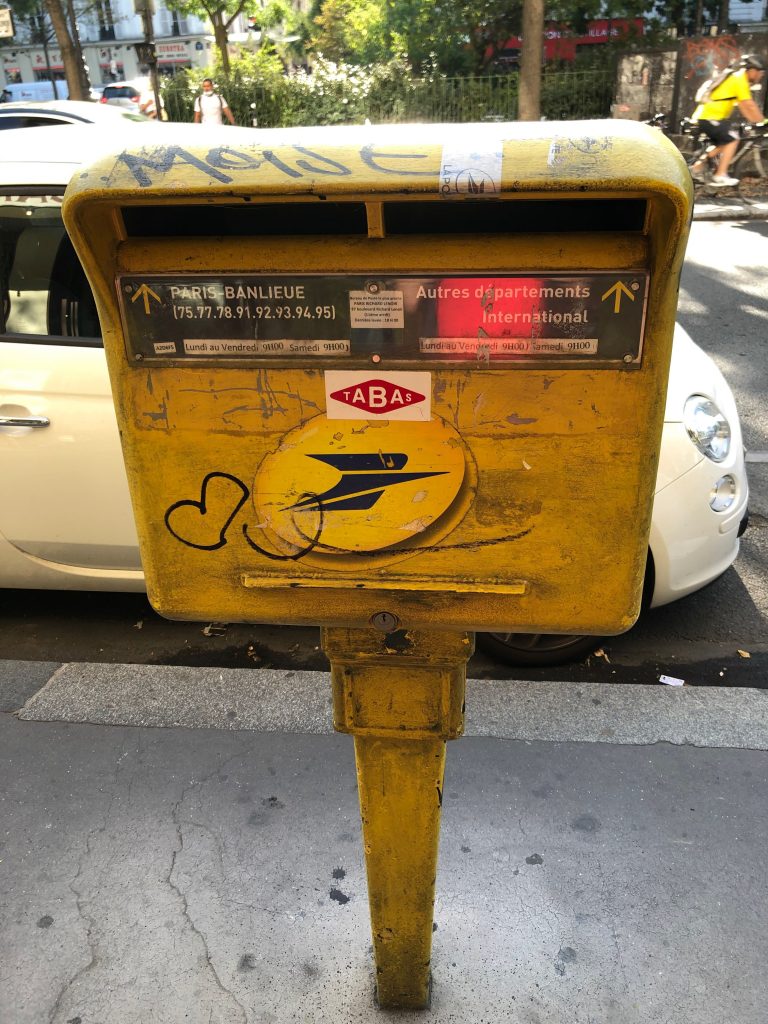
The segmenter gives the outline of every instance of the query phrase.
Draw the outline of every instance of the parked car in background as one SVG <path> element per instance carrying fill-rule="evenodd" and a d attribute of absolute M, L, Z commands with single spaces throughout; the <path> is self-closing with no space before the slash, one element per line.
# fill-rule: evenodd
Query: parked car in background
<path fill-rule="evenodd" d="M 0 587 L 75 590 L 140 591 L 145 586 L 95 305 L 85 275 L 61 223 L 60 204 L 68 179 L 102 147 L 117 145 L 101 127 L 82 125 L 63 134 L 53 153 L 46 132 L 18 129 L 0 150 L 0 480 Z M 678 326 L 675 333 L 646 570 L 644 605 L 659 606 L 690 594 L 722 574 L 736 558 L 747 514 L 748 489 L 739 419 L 732 391 L 712 359 Z M 597 645 L 594 638 L 503 633 L 481 634 L 478 641 L 498 657 L 517 664 L 554 664 L 587 653 Z"/>
<path fill-rule="evenodd" d="M 141 90 L 135 85 L 128 82 L 116 82 L 105 85 L 101 93 L 100 103 L 122 107 L 131 111 L 138 112 L 141 99 Z"/>
<path fill-rule="evenodd" d="M 67 82 L 57 80 L 55 92 L 53 83 L 49 81 L 34 82 L 8 83 L 3 88 L 4 102 L 38 102 L 50 100 L 62 100 L 67 99 L 69 94 Z"/>
<path fill-rule="evenodd" d="M 155 97 L 148 77 L 141 77 L 129 82 L 107 84 L 102 89 L 99 101 L 102 104 L 118 106 L 126 110 L 141 113 L 152 119 L 156 119 L 156 110 Z M 160 97 L 161 109 L 161 120 L 167 120 L 162 99 Z"/>
<path fill-rule="evenodd" d="M 100 106 L 96 103 L 86 101 L 52 100 L 53 101 L 8 103 L 0 105 L 0 129 L 12 129 L 80 124 L 97 124 L 105 126 L 112 124 L 125 125 L 129 121 L 144 122 L 148 120 L 144 115 L 126 110 Z"/>

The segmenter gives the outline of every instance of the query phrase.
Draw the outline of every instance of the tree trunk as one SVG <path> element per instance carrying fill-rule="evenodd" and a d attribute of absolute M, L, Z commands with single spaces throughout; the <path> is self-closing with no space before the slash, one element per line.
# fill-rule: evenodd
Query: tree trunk
<path fill-rule="evenodd" d="M 718 31 L 720 35 L 728 32 L 729 18 L 729 4 L 728 0 L 721 0 L 719 7 L 718 18 Z"/>
<path fill-rule="evenodd" d="M 223 20 L 223 13 L 217 10 L 211 18 L 214 30 L 215 43 L 220 53 L 221 58 L 222 70 L 225 76 L 229 76 L 230 66 L 228 47 L 228 35 L 226 27 Z"/>
<path fill-rule="evenodd" d="M 88 97 L 83 93 L 77 59 L 62 5 L 60 0 L 45 0 L 46 10 L 51 20 L 62 59 L 70 99 L 77 100 L 82 100 Z"/>
<path fill-rule="evenodd" d="M 539 120 L 541 113 L 540 103 L 543 38 L 544 30 L 544 0 L 524 0 L 522 23 L 522 51 L 519 84 L 518 120 L 529 121 Z"/>
<path fill-rule="evenodd" d="M 69 19 L 72 41 L 79 71 L 79 76 L 84 100 L 90 97 L 90 83 L 87 69 L 85 63 L 77 23 L 73 0 L 67 0 L 67 8 Z"/>

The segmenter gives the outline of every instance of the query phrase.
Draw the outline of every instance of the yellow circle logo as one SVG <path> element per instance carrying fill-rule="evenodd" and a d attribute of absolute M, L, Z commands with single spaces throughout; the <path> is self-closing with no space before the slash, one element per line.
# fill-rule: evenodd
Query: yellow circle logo
<path fill-rule="evenodd" d="M 341 556 L 389 551 L 395 555 L 429 547 L 456 525 L 457 517 L 445 515 L 454 506 L 465 479 L 468 452 L 457 431 L 438 417 L 424 424 L 407 421 L 328 421 L 322 414 L 286 434 L 277 450 L 263 459 L 254 481 L 253 500 L 259 522 L 248 529 L 247 538 L 252 547 L 275 559 L 307 559 L 344 570 Z"/>

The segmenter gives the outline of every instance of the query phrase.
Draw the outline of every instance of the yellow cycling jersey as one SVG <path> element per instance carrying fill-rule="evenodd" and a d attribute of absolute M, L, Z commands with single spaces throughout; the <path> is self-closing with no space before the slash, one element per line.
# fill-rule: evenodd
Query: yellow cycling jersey
<path fill-rule="evenodd" d="M 714 89 L 708 101 L 698 105 L 693 114 L 692 119 L 696 121 L 702 120 L 721 121 L 729 118 L 737 104 L 751 98 L 750 84 L 747 75 L 746 68 L 733 73 Z"/>

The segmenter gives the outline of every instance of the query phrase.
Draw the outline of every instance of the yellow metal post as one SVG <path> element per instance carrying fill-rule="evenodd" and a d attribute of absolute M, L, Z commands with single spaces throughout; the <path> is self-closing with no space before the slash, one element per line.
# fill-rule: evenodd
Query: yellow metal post
<path fill-rule="evenodd" d="M 460 633 L 361 630 L 330 628 L 323 630 L 323 646 L 331 662 L 335 729 L 353 734 L 354 738 L 375 961 L 378 1004 L 383 1008 L 420 1009 L 429 1006 L 432 927 L 446 741 L 458 737 L 463 729 L 466 662 L 473 651 L 473 635 Z"/>

